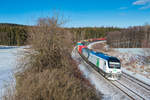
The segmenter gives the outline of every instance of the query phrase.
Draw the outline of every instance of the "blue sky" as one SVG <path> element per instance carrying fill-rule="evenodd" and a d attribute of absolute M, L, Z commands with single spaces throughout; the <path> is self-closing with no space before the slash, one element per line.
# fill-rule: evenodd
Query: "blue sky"
<path fill-rule="evenodd" d="M 64 16 L 64 17 L 68 22 L 64 25 L 67 27 L 85 27 L 89 26 L 94 27 L 106 26 L 125 27 L 138 25 L 142 25 L 147 22 L 150 23 L 150 0 L 1 0 L 0 7 L 0 23 L 13 23 L 29 25 L 34 25 L 36 22 L 37 18 L 42 17 L 51 16 L 54 12 L 58 12 L 59 14 Z"/>

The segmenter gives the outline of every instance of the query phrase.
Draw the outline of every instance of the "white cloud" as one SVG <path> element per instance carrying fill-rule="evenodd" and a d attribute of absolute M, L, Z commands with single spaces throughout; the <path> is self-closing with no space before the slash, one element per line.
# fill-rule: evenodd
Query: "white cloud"
<path fill-rule="evenodd" d="M 150 3 L 150 0 L 138 0 L 134 2 L 133 1 L 133 5 L 144 5 L 148 3 Z"/>
<path fill-rule="evenodd" d="M 138 0 L 134 2 L 133 1 L 133 5 L 142 5 L 144 6 L 139 9 L 145 9 L 150 8 L 150 0 Z"/>

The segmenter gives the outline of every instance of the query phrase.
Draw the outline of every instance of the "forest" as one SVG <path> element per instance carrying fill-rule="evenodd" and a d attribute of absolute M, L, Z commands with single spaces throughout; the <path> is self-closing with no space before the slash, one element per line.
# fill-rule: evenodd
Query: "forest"
<path fill-rule="evenodd" d="M 80 28 L 82 27 L 76 28 L 63 28 L 68 31 L 71 32 L 73 38 L 72 39 L 73 43 L 76 44 L 76 42 L 82 40 L 86 39 L 95 38 L 105 37 L 107 38 L 107 42 L 111 47 L 118 48 L 133 48 L 150 47 L 150 27 L 149 25 L 146 25 L 142 26 L 138 26 L 126 28 L 108 27 L 86 27 Z M 27 44 L 28 32 L 28 30 L 32 27 L 36 27 L 34 26 L 28 26 L 15 24 L 11 24 L 3 23 L 4 24 L 0 24 L 0 45 L 16 45 L 18 46 Z"/>
<path fill-rule="evenodd" d="M 85 27 L 83 28 L 68 28 L 69 31 L 70 29 L 70 31 L 73 35 L 73 40 L 75 43 L 81 40 L 95 38 L 106 37 L 107 33 L 110 32 L 118 31 L 123 30 L 121 28 L 113 27 Z"/>
<path fill-rule="evenodd" d="M 2 23 L 1 25 L 0 23 L 0 45 L 18 45 L 16 46 L 25 45 L 26 44 L 27 36 L 27 30 L 28 26 L 23 25 L 13 24 Z"/>
<path fill-rule="evenodd" d="M 150 26 L 148 25 L 143 25 L 145 26 L 140 26 L 130 27 L 126 29 L 124 29 L 117 31 L 107 33 L 107 42 L 111 47 L 116 48 L 149 48 L 150 46 Z"/>

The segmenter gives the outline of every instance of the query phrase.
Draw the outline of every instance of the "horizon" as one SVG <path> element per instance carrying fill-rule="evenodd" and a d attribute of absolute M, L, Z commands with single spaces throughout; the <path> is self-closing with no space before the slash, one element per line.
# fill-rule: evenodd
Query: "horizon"
<path fill-rule="evenodd" d="M 52 0 L 34 0 L 28 1 L 22 0 L 21 2 L 18 0 L 8 1 L 10 0 L 6 0 L 1 2 L 0 17 L 0 23 L 9 23 L 25 25 L 35 25 L 38 18 L 52 16 L 56 13 L 57 11 L 59 15 L 65 17 L 63 18 L 67 20 L 67 23 L 63 26 L 68 28 L 75 27 L 111 27 L 126 28 L 136 26 L 141 26 L 145 24 L 146 23 L 150 23 L 150 13 L 149 15 L 150 7 L 150 0 L 138 0 L 124 1 L 118 0 L 112 1 L 100 0 L 102 1 L 96 0 L 92 1 L 88 0 L 84 0 L 80 1 L 81 0 L 72 1 L 66 0 L 62 1 Z"/>
<path fill-rule="evenodd" d="M 144 24 L 142 25 L 131 26 L 125 27 L 119 27 L 115 26 L 117 27 L 113 26 L 84 26 L 72 27 L 62 26 L 62 28 L 114 28 L 127 29 L 131 27 L 131 28 L 134 27 L 141 27 L 147 24 Z M 0 23 L 1 24 L 6 24 L 10 25 L 8 24 L 12 25 L 16 25 L 29 26 L 36 26 L 36 24 L 34 25 L 21 24 L 13 23 Z M 149 25 L 149 24 L 148 23 L 148 25 Z"/>

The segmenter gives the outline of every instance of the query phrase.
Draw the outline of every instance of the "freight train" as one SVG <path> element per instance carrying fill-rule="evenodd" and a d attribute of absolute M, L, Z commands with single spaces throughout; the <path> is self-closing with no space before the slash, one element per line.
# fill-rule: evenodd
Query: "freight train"
<path fill-rule="evenodd" d="M 105 77 L 110 80 L 117 80 L 121 78 L 121 64 L 119 59 L 115 57 L 110 56 L 101 52 L 96 52 L 88 48 L 87 45 L 92 42 L 99 41 L 103 41 L 106 39 L 102 38 L 98 38 L 100 39 L 95 39 L 91 40 L 93 39 L 88 40 L 84 41 L 86 40 L 77 43 L 77 47 L 78 51 L 82 58 L 86 61 L 101 74 Z"/>

